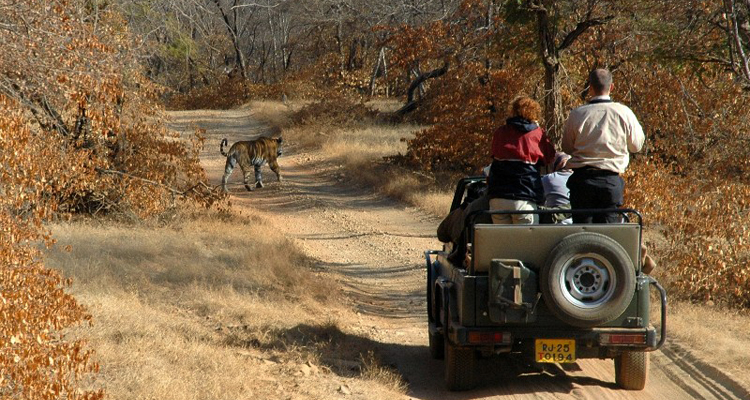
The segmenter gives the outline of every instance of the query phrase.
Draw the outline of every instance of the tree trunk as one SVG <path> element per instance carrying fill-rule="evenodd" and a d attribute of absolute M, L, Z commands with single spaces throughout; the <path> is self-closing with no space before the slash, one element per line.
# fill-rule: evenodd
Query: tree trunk
<path fill-rule="evenodd" d="M 740 24 L 738 16 L 737 7 L 735 0 L 725 0 L 725 6 L 729 21 L 730 35 L 733 41 L 733 45 L 736 49 L 738 68 L 740 72 L 738 73 L 746 82 L 746 84 L 750 85 L 750 60 L 744 49 L 745 43 L 743 43 L 740 33 L 739 26 Z"/>
<path fill-rule="evenodd" d="M 239 69 L 242 77 L 247 80 L 246 61 L 244 55 L 240 47 L 239 39 L 237 35 L 236 28 L 230 21 L 228 16 L 225 12 L 221 5 L 220 0 L 213 0 L 220 12 L 227 29 L 234 48 L 235 54 L 235 68 Z"/>
<path fill-rule="evenodd" d="M 551 141 L 558 144 L 562 134 L 561 130 L 564 123 L 565 117 L 562 111 L 562 106 L 561 85 L 559 71 L 559 63 L 549 64 L 545 64 L 545 77 L 544 100 L 544 120 L 543 124 Z"/>
<path fill-rule="evenodd" d="M 339 58 L 340 65 L 339 68 L 340 74 L 343 75 L 345 71 L 344 45 L 343 40 L 343 31 L 342 22 L 340 18 L 336 25 L 336 29 L 335 38 L 337 42 Z"/>
<path fill-rule="evenodd" d="M 383 76 L 387 79 L 387 68 L 385 52 L 385 47 L 382 47 L 379 52 L 378 58 L 372 73 L 370 83 L 370 91 L 372 97 L 375 93 L 375 82 L 378 77 Z M 386 92 L 386 96 L 388 95 Z"/>
<path fill-rule="evenodd" d="M 442 76 L 449 70 L 449 62 L 445 61 L 444 65 L 441 67 L 426 73 L 421 74 L 414 79 L 408 88 L 407 97 L 407 103 L 400 109 L 393 113 L 398 116 L 402 116 L 414 110 L 418 107 L 419 101 L 414 100 L 414 92 L 424 84 L 424 82 L 430 79 Z"/>
<path fill-rule="evenodd" d="M 547 10 L 543 9 L 536 12 L 538 27 L 540 56 L 545 70 L 544 93 L 543 106 L 544 104 L 544 119 L 541 123 L 546 129 L 551 141 L 555 144 L 559 142 L 558 128 L 562 126 L 559 108 L 561 104 L 559 69 L 559 56 L 555 41 L 555 30 Z"/>
<path fill-rule="evenodd" d="M 557 34 L 557 27 L 556 22 L 561 16 L 549 14 L 554 11 L 555 2 L 550 0 L 534 0 L 529 3 L 530 10 L 536 13 L 539 38 L 539 45 L 540 57 L 545 70 L 544 105 L 544 119 L 543 124 L 546 128 L 551 141 L 558 144 L 561 137 L 561 131 L 565 118 L 562 108 L 561 81 L 560 72 L 561 54 L 576 41 L 579 36 L 586 32 L 589 28 L 605 24 L 615 16 L 592 17 L 593 8 L 589 8 L 585 19 L 577 23 L 576 27 L 565 35 L 558 46 L 556 38 Z M 593 7 L 593 2 L 589 7 Z"/>
<path fill-rule="evenodd" d="M 272 40 L 272 48 L 273 52 L 271 56 L 271 64 L 273 75 L 274 82 L 278 77 L 278 66 L 279 52 L 277 36 L 270 5 L 270 1 L 269 0 L 267 9 L 268 19 L 268 23 Z"/>

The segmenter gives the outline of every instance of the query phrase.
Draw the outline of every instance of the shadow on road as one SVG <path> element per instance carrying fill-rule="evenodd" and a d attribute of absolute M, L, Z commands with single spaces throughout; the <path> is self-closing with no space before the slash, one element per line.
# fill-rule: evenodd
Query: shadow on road
<path fill-rule="evenodd" d="M 567 394 L 582 386 L 595 386 L 616 390 L 614 382 L 606 382 L 595 378 L 566 375 L 565 371 L 555 366 L 539 371 L 525 365 L 514 357 L 505 357 L 477 360 L 477 388 L 467 392 L 449 392 L 444 388 L 443 361 L 431 359 L 427 347 L 394 343 L 383 343 L 364 336 L 342 332 L 335 323 L 321 325 L 299 325 L 286 329 L 276 329 L 270 333 L 266 332 L 264 340 L 251 336 L 241 339 L 235 335 L 227 344 L 242 347 L 252 347 L 264 350 L 283 350 L 291 347 L 304 348 L 317 354 L 322 365 L 341 377 L 356 377 L 372 366 L 371 353 L 381 367 L 389 368 L 400 374 L 409 386 L 409 396 L 420 399 L 474 399 L 500 395 L 508 396 L 535 393 L 549 393 Z"/>

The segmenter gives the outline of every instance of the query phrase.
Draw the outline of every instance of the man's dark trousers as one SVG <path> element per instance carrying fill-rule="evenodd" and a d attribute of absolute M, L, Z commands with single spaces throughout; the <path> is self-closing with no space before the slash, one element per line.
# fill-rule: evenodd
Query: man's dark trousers
<path fill-rule="evenodd" d="M 616 172 L 589 167 L 575 168 L 573 173 L 567 182 L 567 186 L 570 190 L 570 201 L 572 209 L 616 209 L 623 205 L 624 181 Z M 618 213 L 573 213 L 573 223 L 616 223 L 622 221 L 622 215 Z"/>

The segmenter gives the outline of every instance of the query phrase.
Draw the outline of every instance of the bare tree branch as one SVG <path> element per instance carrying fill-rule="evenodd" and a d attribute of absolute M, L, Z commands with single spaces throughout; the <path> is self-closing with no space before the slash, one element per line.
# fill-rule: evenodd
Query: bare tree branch
<path fill-rule="evenodd" d="M 747 83 L 745 84 L 750 84 L 750 61 L 745 53 L 744 44 L 740 35 L 737 11 L 735 0 L 725 0 L 725 5 L 730 22 L 729 26 L 735 50 L 739 59 L 738 62 L 740 66 L 741 75 Z"/>
<path fill-rule="evenodd" d="M 584 21 L 579 22 L 574 30 L 568 33 L 565 37 L 561 43 L 557 48 L 559 52 L 564 50 L 574 43 L 577 38 L 591 27 L 603 25 L 615 18 L 612 14 L 601 18 L 588 19 Z"/>

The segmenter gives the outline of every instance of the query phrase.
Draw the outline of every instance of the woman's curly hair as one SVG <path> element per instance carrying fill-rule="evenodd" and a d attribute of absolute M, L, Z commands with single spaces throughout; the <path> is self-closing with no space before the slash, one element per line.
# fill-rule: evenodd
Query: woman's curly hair
<path fill-rule="evenodd" d="M 531 98 L 526 96 L 520 96 L 513 100 L 510 112 L 512 116 L 518 116 L 530 121 L 539 121 L 541 116 L 541 107 L 539 103 Z"/>

